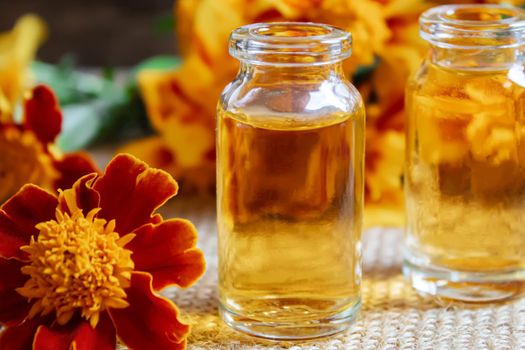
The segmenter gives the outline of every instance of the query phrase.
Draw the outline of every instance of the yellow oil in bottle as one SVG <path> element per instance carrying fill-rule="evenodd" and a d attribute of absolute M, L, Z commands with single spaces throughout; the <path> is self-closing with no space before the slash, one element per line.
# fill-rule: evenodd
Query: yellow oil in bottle
<path fill-rule="evenodd" d="M 483 70 L 450 70 L 429 63 L 422 72 L 424 80 L 416 78 L 408 87 L 408 114 L 406 191 L 408 225 L 406 244 L 411 257 L 427 264 L 460 271 L 488 272 L 523 269 L 525 265 L 525 94 L 521 68 L 497 71 Z"/>
<path fill-rule="evenodd" d="M 268 325 L 275 321 L 302 325 L 314 320 L 318 322 L 351 309 L 355 312 L 360 302 L 360 244 L 363 174 L 363 152 L 364 116 L 361 109 L 355 114 L 334 114 L 312 122 L 290 118 L 233 114 L 220 110 L 218 116 L 218 195 L 219 273 L 221 304 L 229 313 Z"/>

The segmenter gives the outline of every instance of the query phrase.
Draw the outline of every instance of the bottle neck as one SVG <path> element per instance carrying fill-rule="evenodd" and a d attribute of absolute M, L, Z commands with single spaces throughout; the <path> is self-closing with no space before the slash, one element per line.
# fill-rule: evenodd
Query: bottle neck
<path fill-rule="evenodd" d="M 505 48 L 484 47 L 474 48 L 460 48 L 456 47 L 450 48 L 439 47 L 435 45 L 431 45 L 430 55 L 429 59 L 434 64 L 445 68 L 465 70 L 483 70 L 487 71 L 494 70 L 506 70 L 517 64 L 524 64 L 525 60 L 525 45 L 521 46 Z"/>
<path fill-rule="evenodd" d="M 345 79 L 345 75 L 343 69 L 342 61 L 320 65 L 308 66 L 276 66 L 255 64 L 241 61 L 240 71 L 239 75 L 249 76 L 250 79 L 253 79 L 260 83 L 266 83 L 279 82 L 283 83 L 288 82 L 312 82 L 336 79 Z"/>

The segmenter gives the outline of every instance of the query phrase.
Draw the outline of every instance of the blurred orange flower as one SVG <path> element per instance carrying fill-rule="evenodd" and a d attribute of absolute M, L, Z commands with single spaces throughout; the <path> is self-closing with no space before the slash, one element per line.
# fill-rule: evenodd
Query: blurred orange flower
<path fill-rule="evenodd" d="M 59 192 L 58 197 L 34 185 L 26 185 L 0 208 L 0 324 L 7 326 L 0 334 L 0 349 L 6 349 L 65 350 L 78 348 L 105 350 L 115 349 L 117 337 L 131 349 L 185 349 L 189 326 L 180 322 L 176 306 L 169 300 L 154 293 L 168 286 L 189 287 L 203 274 L 205 265 L 202 252 L 195 247 L 197 236 L 194 226 L 188 221 L 181 219 L 164 220 L 155 211 L 178 192 L 177 183 L 164 171 L 153 169 L 130 155 L 117 155 L 108 165 L 103 176 L 93 172 L 81 178 L 69 189 Z"/>
<path fill-rule="evenodd" d="M 23 122 L 19 124 L 12 121 L 0 121 L 0 147 L 2 154 L 0 161 L 0 203 L 14 193 L 23 185 L 27 183 L 34 183 L 48 190 L 69 187 L 80 177 L 88 173 L 96 172 L 97 168 L 87 154 L 80 152 L 63 155 L 53 144 L 61 129 L 62 115 L 55 95 L 48 87 L 41 85 L 34 88 L 28 95 L 24 104 Z"/>
<path fill-rule="evenodd" d="M 38 48 L 44 40 L 47 34 L 47 29 L 45 23 L 38 17 L 34 15 L 25 15 L 16 22 L 15 26 L 10 32 L 0 33 L 0 122 L 10 121 L 18 101 L 21 97 L 23 92 L 31 86 L 30 81 L 30 72 L 29 67 Z"/>
<path fill-rule="evenodd" d="M 179 0 L 176 7 L 177 31 L 184 62 L 177 70 L 168 73 L 145 71 L 139 77 L 139 82 L 152 124 L 159 135 L 127 146 L 125 150 L 167 169 L 175 176 L 202 189 L 211 188 L 214 182 L 214 131 L 215 107 L 223 88 L 236 74 L 238 63 L 228 55 L 226 43 L 231 30 L 248 23 L 279 20 L 320 22 L 337 26 L 353 33 L 353 55 L 344 65 L 345 72 L 352 78 L 364 97 L 367 107 L 366 202 L 365 225 L 400 225 L 403 221 L 403 204 L 402 181 L 404 150 L 404 90 L 406 79 L 419 65 L 426 49 L 418 34 L 418 17 L 425 9 L 447 1 L 405 0 L 235 0 Z"/>

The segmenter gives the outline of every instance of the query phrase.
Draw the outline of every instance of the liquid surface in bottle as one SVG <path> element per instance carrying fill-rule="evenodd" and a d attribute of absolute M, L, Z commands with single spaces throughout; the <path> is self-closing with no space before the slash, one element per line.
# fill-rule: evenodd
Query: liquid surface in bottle
<path fill-rule="evenodd" d="M 525 268 L 525 90 L 522 85 L 523 73 L 521 68 L 501 71 L 450 70 L 430 64 L 423 73 L 410 84 L 407 92 L 408 112 L 406 192 L 408 229 L 406 241 L 409 255 L 420 263 L 435 265 L 461 271 L 476 271 L 487 272 Z"/>
<path fill-rule="evenodd" d="M 363 115 L 333 115 L 316 124 L 271 117 L 256 118 L 219 111 L 218 134 L 218 187 L 219 271 L 221 302 L 230 312 L 264 322 L 317 320 L 334 315 L 358 304 L 360 299 L 360 240 L 362 200 L 363 144 Z"/>

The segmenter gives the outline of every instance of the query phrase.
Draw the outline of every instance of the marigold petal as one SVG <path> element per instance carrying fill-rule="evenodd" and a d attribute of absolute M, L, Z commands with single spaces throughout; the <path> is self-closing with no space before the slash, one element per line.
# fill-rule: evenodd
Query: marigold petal
<path fill-rule="evenodd" d="M 135 231 L 136 237 L 125 247 L 133 251 L 132 258 L 135 263 L 135 269 L 139 271 L 145 271 L 153 275 L 153 286 L 156 291 L 173 284 L 183 287 L 187 287 L 194 283 L 205 272 L 205 263 L 203 253 L 195 247 L 197 239 L 197 231 L 191 222 L 181 219 L 171 219 L 156 225 L 147 224 Z"/>
<path fill-rule="evenodd" d="M 87 174 L 94 173 L 98 173 L 98 169 L 88 154 L 83 152 L 74 152 L 66 155 L 59 160 L 55 161 L 55 168 L 60 172 L 60 177 L 55 181 L 54 185 L 56 189 L 67 189 L 72 187 L 78 179 Z"/>
<path fill-rule="evenodd" d="M 147 164 L 128 154 L 119 154 L 108 164 L 104 174 L 96 180 L 93 188 L 100 194 L 100 205 L 102 209 L 99 215 L 109 221 L 114 219 L 116 223 L 115 231 L 122 235 L 126 234 L 143 225 L 151 222 L 153 213 L 158 208 L 177 193 L 178 186 L 175 180 L 166 172 L 158 169 L 150 168 Z"/>
<path fill-rule="evenodd" d="M 129 307 L 122 309 L 110 309 L 109 313 L 116 328 L 118 337 L 130 348 L 138 350 L 147 349 L 156 349 L 171 350 L 184 349 L 186 344 L 186 337 L 189 333 L 189 326 L 182 323 L 178 320 L 178 311 L 175 305 L 169 300 L 163 297 L 155 295 L 152 288 L 152 276 L 146 273 L 138 272 L 133 272 L 131 279 L 131 286 L 126 290 L 128 297 Z"/>
<path fill-rule="evenodd" d="M 19 226 L 10 219 L 4 211 L 0 209 L 0 257 L 5 258 L 16 258 L 22 260 L 26 259 L 26 254 L 20 250 L 21 246 L 28 244 L 31 235 L 26 231 L 22 230 Z"/>
<path fill-rule="evenodd" d="M 35 350 L 90 350 L 94 349 L 99 350 L 111 350 L 115 349 L 116 343 L 116 336 L 115 329 L 109 317 L 105 314 L 101 316 L 96 328 L 92 328 L 88 321 L 82 321 L 73 325 L 69 324 L 65 326 L 52 327 L 40 326 L 36 332 L 34 339 L 33 348 Z"/>
<path fill-rule="evenodd" d="M 227 48 L 224 44 L 232 30 L 244 24 L 244 13 L 238 7 L 238 1 L 207 1 L 202 1 L 198 11 L 195 14 L 193 26 L 194 31 L 192 39 L 198 39 L 201 43 L 203 49 L 206 55 L 211 61 L 215 63 L 226 55 Z M 208 29 L 213 27 L 213 32 Z"/>
<path fill-rule="evenodd" d="M 174 175 L 175 175 L 172 169 L 174 169 L 175 160 L 174 156 L 161 137 L 157 136 L 153 136 L 137 140 L 133 140 L 131 143 L 127 144 L 120 149 L 119 152 L 128 153 L 144 161 L 152 167 L 165 169 Z"/>
<path fill-rule="evenodd" d="M 38 318 L 32 319 L 27 319 L 23 322 L 15 326 L 9 327 L 0 333 L 0 349 L 5 350 L 24 350 L 31 349 L 34 337 L 35 332 L 38 326 L 42 323 L 42 319 Z"/>
<path fill-rule="evenodd" d="M 37 231 L 35 227 L 38 223 L 54 218 L 55 210 L 58 203 L 56 196 L 46 191 L 35 185 L 29 184 L 24 186 L 12 197 L 2 205 L 1 209 L 15 222 L 22 228 L 32 233 L 36 233 Z"/>
<path fill-rule="evenodd" d="M 28 244 L 31 236 L 35 235 L 39 232 L 35 227 L 38 223 L 50 220 L 54 217 L 57 200 L 55 196 L 34 185 L 25 185 L 23 188 L 0 207 L 0 257 L 8 258 L 15 257 L 19 259 L 23 259 L 25 255 L 19 248 L 24 244 Z"/>
<path fill-rule="evenodd" d="M 190 168 L 200 166 L 206 158 L 207 153 L 214 148 L 215 143 L 213 129 L 199 120 L 185 120 L 181 121 L 175 118 L 173 118 L 166 122 L 165 128 L 162 133 L 170 150 L 174 153 L 176 164 L 184 168 Z M 187 146 L 191 144 L 191 148 Z"/>
<path fill-rule="evenodd" d="M 58 205 L 60 210 L 72 214 L 75 209 L 82 209 L 84 214 L 87 215 L 92 210 L 99 207 L 100 196 L 97 191 L 93 190 L 93 184 L 98 176 L 95 172 L 82 177 L 75 182 L 71 188 L 69 188 L 61 193 L 58 198 Z"/>
<path fill-rule="evenodd" d="M 15 288 L 23 286 L 28 277 L 22 274 L 20 270 L 23 265 L 23 263 L 17 260 L 0 258 L 0 324 L 9 325 L 18 323 L 27 315 L 30 305 L 26 299 L 16 292 Z"/>
<path fill-rule="evenodd" d="M 158 224 L 162 222 L 164 220 L 161 214 L 160 213 L 156 213 L 158 214 L 153 215 L 150 222 L 152 224 Z"/>
<path fill-rule="evenodd" d="M 58 100 L 52 90 L 48 87 L 44 85 L 39 85 L 32 90 L 32 95 L 25 103 L 25 115 L 24 124 L 27 129 L 32 130 L 40 141 L 45 145 L 53 142 L 60 132 L 61 130 L 62 118 L 62 114 L 59 107 Z"/>

